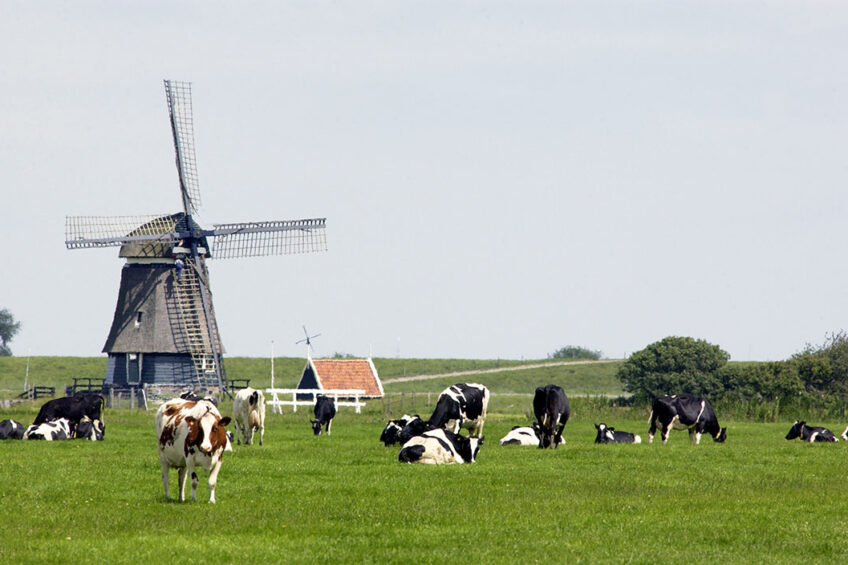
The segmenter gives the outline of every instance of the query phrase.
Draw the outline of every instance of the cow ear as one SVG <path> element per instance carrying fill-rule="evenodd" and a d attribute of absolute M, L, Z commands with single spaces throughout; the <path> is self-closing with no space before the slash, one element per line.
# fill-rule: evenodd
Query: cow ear
<path fill-rule="evenodd" d="M 231 423 L 231 418 L 229 417 L 224 417 L 219 420 L 218 424 L 225 427 Z"/>

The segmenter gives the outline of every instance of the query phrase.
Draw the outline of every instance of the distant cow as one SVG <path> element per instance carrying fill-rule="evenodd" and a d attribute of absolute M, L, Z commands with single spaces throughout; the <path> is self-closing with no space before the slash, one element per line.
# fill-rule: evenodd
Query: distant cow
<path fill-rule="evenodd" d="M 838 438 L 827 428 L 814 426 L 808 426 L 805 421 L 796 421 L 785 437 L 788 440 L 799 438 L 803 441 L 811 443 L 816 442 L 838 442 Z"/>
<path fill-rule="evenodd" d="M 210 494 L 209 502 L 215 503 L 215 490 L 218 474 L 222 465 L 223 453 L 227 445 L 226 427 L 231 421 L 229 417 L 222 417 L 213 403 L 206 401 L 189 401 L 182 399 L 173 399 L 161 405 L 156 414 L 155 421 L 165 498 L 169 498 L 169 468 L 178 468 L 179 501 L 185 500 L 185 481 L 187 474 L 191 476 L 191 498 L 196 501 L 196 491 L 199 480 L 196 471 L 198 464 L 209 474 L 208 483 Z"/>
<path fill-rule="evenodd" d="M 539 427 L 539 435 L 538 448 L 557 448 L 561 443 L 563 429 L 570 415 L 570 408 L 568 400 L 562 388 L 556 385 L 551 384 L 546 386 L 537 388 L 535 394 L 533 402 L 534 411 Z"/>
<path fill-rule="evenodd" d="M 187 391 L 180 394 L 179 398 L 185 400 L 197 401 L 204 400 L 208 401 L 212 403 L 217 407 L 218 403 L 217 399 L 213 396 L 200 396 L 192 391 Z"/>
<path fill-rule="evenodd" d="M 79 439 L 86 439 L 92 441 L 104 441 L 105 426 L 101 420 L 92 420 L 87 417 L 84 417 L 77 426 L 74 434 L 74 438 Z"/>
<path fill-rule="evenodd" d="M 603 423 L 595 425 L 597 431 L 597 435 L 595 441 L 596 444 L 609 443 L 641 443 L 641 437 L 628 432 L 614 430 L 615 428 L 607 426 Z"/>
<path fill-rule="evenodd" d="M 20 423 L 11 419 L 0 421 L 0 440 L 13 439 L 23 439 L 26 428 Z"/>
<path fill-rule="evenodd" d="M 708 399 L 699 396 L 685 393 L 669 396 L 661 396 L 654 400 L 650 417 L 649 442 L 652 442 L 659 422 L 663 444 L 667 442 L 670 429 L 689 430 L 690 443 L 699 444 L 701 435 L 706 432 L 717 442 L 724 442 L 726 438 L 726 428 L 720 428 L 713 408 Z"/>
<path fill-rule="evenodd" d="M 28 427 L 24 434 L 24 439 L 29 440 L 44 440 L 49 441 L 66 440 L 72 437 L 70 429 L 70 422 L 64 418 L 63 418 L 39 424 L 34 424 Z"/>
<path fill-rule="evenodd" d="M 443 428 L 457 435 L 462 427 L 468 429 L 471 436 L 481 436 L 486 416 L 489 399 L 489 391 L 485 386 L 474 383 L 459 383 L 445 389 L 439 396 L 433 413 L 427 423 L 432 428 Z"/>
<path fill-rule="evenodd" d="M 403 415 L 401 418 L 389 420 L 381 433 L 380 440 L 387 447 L 396 443 L 399 441 L 401 431 L 414 417 L 407 415 Z"/>
<path fill-rule="evenodd" d="M 328 436 L 331 432 L 331 424 L 332 420 L 336 414 L 336 407 L 333 399 L 323 395 L 318 395 L 314 409 L 315 419 L 310 421 L 315 435 L 321 435 L 323 425 Z"/>
<path fill-rule="evenodd" d="M 54 399 L 49 401 L 42 405 L 32 425 L 36 425 L 64 418 L 68 420 L 71 434 L 74 434 L 77 425 L 85 416 L 92 420 L 102 420 L 102 411 L 105 402 L 103 396 L 96 394 L 79 394 L 74 396 Z"/>
<path fill-rule="evenodd" d="M 233 405 L 233 417 L 235 422 L 237 438 L 237 443 L 241 444 L 243 439 L 245 445 L 251 445 L 253 441 L 253 435 L 255 431 L 259 431 L 259 446 L 263 445 L 265 413 L 265 399 L 262 391 L 248 387 L 241 390 L 236 394 Z"/>
<path fill-rule="evenodd" d="M 426 432 L 422 435 L 413 438 L 403 446 L 398 457 L 399 462 L 412 463 L 435 464 L 474 463 L 484 438 L 475 436 L 465 437 L 443 429 L 435 429 Z"/>

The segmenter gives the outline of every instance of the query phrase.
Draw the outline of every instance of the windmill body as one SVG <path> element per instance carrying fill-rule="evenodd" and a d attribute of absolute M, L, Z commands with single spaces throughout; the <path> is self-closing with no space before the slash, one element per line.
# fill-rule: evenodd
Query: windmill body
<path fill-rule="evenodd" d="M 176 152 L 183 212 L 148 216 L 100 217 L 68 217 L 66 223 L 66 245 L 69 249 L 120 246 L 119 256 L 125 259 L 112 326 L 103 349 L 108 355 L 105 385 L 117 387 L 155 385 L 211 390 L 227 390 L 222 355 L 224 351 L 215 317 L 206 261 L 212 258 L 230 258 L 297 253 L 326 250 L 325 218 L 288 221 L 246 222 L 214 225 L 212 229 L 204 229 L 193 219 L 201 202 L 195 162 L 190 84 L 165 80 L 165 86 Z"/>

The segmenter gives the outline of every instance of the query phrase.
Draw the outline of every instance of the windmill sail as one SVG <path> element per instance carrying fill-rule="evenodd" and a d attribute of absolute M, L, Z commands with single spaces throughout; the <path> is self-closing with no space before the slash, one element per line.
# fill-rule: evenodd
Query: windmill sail
<path fill-rule="evenodd" d="M 176 161 L 185 213 L 190 216 L 196 214 L 201 204 L 200 193 L 195 154 L 194 133 L 191 91 L 191 83 L 166 80 L 164 81 L 174 143 L 177 157 Z"/>

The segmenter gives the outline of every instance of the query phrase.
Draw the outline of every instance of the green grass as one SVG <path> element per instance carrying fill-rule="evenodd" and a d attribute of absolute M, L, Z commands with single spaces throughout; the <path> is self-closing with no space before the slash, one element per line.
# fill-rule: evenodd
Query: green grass
<path fill-rule="evenodd" d="M 526 399 L 509 406 L 510 399 L 495 397 L 478 464 L 433 467 L 398 464 L 396 448 L 385 448 L 377 441 L 385 419 L 379 402 L 371 402 L 362 416 L 344 408 L 334 423 L 332 437 L 313 437 L 307 411 L 268 416 L 265 446 L 241 447 L 226 455 L 216 491 L 218 503 L 210 506 L 203 473 L 196 503 L 167 502 L 163 495 L 153 429 L 153 412 L 107 411 L 107 439 L 103 442 L 0 442 L 0 504 L 4 517 L 1 563 L 166 562 L 238 563 L 253 562 L 434 563 L 468 561 L 487 563 L 645 563 L 668 562 L 745 563 L 837 563 L 848 559 L 848 483 L 843 479 L 848 443 L 807 445 L 783 440 L 789 423 L 727 422 L 729 439 L 723 446 L 705 438 L 700 447 L 689 446 L 686 433 L 674 432 L 668 444 L 595 446 L 593 422 L 602 420 L 646 437 L 647 413 L 604 412 L 600 404 L 576 398 L 573 417 L 564 431 L 568 444 L 554 451 L 496 445 L 513 424 L 524 423 Z M 37 406 L 21 405 L 0 415 L 29 422 Z M 176 492 L 176 471 L 171 472 L 172 493 Z M 830 428 L 841 431 L 840 422 L 830 422 Z"/>

